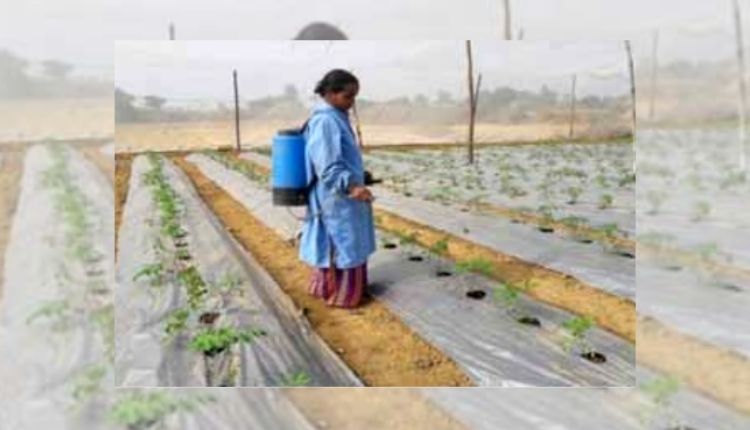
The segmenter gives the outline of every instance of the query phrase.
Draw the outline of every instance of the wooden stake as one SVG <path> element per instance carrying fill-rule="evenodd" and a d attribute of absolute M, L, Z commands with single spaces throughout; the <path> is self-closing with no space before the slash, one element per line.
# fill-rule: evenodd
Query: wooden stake
<path fill-rule="evenodd" d="M 649 117 L 649 121 L 653 121 L 655 114 L 655 99 L 657 91 L 658 56 L 659 33 L 658 30 L 654 30 L 652 34 L 652 61 L 650 85 Z"/>
<path fill-rule="evenodd" d="M 570 105 L 569 130 L 569 139 L 573 139 L 574 135 L 575 120 L 576 112 L 576 82 L 577 78 L 576 74 L 573 74 L 571 80 Z"/>
<path fill-rule="evenodd" d="M 360 148 L 364 148 L 364 143 L 361 129 L 360 124 L 360 119 L 358 115 L 356 103 L 354 103 L 352 107 L 352 112 L 355 119 L 355 129 L 357 136 L 358 141 Z"/>
<path fill-rule="evenodd" d="M 466 48 L 468 63 L 467 77 L 468 81 L 469 105 L 469 114 L 468 149 L 468 160 L 469 164 L 473 164 L 474 160 L 474 153 L 473 149 L 474 143 L 474 129 L 475 97 L 472 53 L 471 42 L 470 40 L 466 40 Z"/>
<path fill-rule="evenodd" d="M 504 34 L 505 40 L 512 40 L 511 17 L 511 7 L 510 0 L 503 0 L 504 8 Z"/>
<path fill-rule="evenodd" d="M 747 167 L 747 160 L 746 123 L 747 109 L 744 54 L 744 43 L 741 14 L 740 8 L 738 0 L 734 0 L 733 5 L 733 15 L 735 27 L 736 43 L 736 53 L 738 68 L 738 80 L 739 92 L 738 96 L 739 136 L 740 150 L 739 159 L 740 169 L 744 171 Z"/>
<path fill-rule="evenodd" d="M 240 133 L 240 120 L 239 105 L 238 86 L 238 82 L 237 71 L 233 69 L 233 84 L 234 88 L 235 110 L 235 123 L 236 145 L 236 149 L 238 153 L 241 152 Z"/>
<path fill-rule="evenodd" d="M 633 60 L 631 47 L 629 39 L 624 42 L 627 58 L 630 78 L 631 94 L 631 103 L 632 107 L 631 120 L 632 133 L 635 137 L 636 129 L 636 94 L 635 81 Z"/>

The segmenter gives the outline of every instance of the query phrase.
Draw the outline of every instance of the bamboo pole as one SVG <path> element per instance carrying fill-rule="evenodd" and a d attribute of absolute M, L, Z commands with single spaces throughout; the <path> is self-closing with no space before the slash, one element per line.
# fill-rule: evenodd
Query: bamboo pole
<path fill-rule="evenodd" d="M 739 95 L 738 93 L 739 139 L 740 148 L 739 159 L 740 169 L 745 171 L 747 167 L 747 160 L 746 123 L 747 109 L 744 54 L 744 41 L 742 29 L 742 23 L 740 7 L 738 0 L 734 0 L 733 5 L 733 15 L 735 27 L 736 45 L 736 53 L 738 68 L 738 77 Z"/>
<path fill-rule="evenodd" d="M 650 89 L 649 112 L 649 121 L 653 121 L 655 116 L 655 101 L 657 90 L 658 59 L 659 31 L 655 29 L 652 34 L 652 62 L 651 66 Z"/>
<path fill-rule="evenodd" d="M 469 164 L 473 164 L 474 160 L 474 153 L 473 149 L 474 143 L 474 120 L 475 104 L 474 99 L 475 99 L 473 67 L 472 49 L 470 40 L 466 40 L 466 49 L 468 64 L 467 73 L 469 100 L 469 120 L 468 143 L 468 160 Z"/>
<path fill-rule="evenodd" d="M 355 102 L 352 107 L 352 112 L 355 119 L 355 130 L 357 135 L 358 143 L 360 148 L 364 148 L 364 143 L 361 129 L 360 124 L 360 119 L 358 115 L 357 106 Z"/>
<path fill-rule="evenodd" d="M 511 7 L 510 0 L 503 0 L 504 10 L 504 36 L 505 40 L 512 40 L 511 17 Z"/>
<path fill-rule="evenodd" d="M 624 43 L 627 56 L 628 67 L 630 76 L 631 108 L 632 133 L 635 137 L 637 121 L 636 120 L 636 92 L 634 70 L 632 51 L 630 41 L 626 40 Z"/>
<path fill-rule="evenodd" d="M 576 85 L 577 75 L 573 73 L 571 80 L 570 103 L 569 129 L 569 139 L 573 140 L 575 127 L 576 107 Z"/>
<path fill-rule="evenodd" d="M 235 109 L 235 125 L 236 145 L 237 153 L 241 152 L 240 133 L 240 122 L 239 107 L 238 84 L 237 71 L 233 69 L 233 85 L 234 89 Z"/>

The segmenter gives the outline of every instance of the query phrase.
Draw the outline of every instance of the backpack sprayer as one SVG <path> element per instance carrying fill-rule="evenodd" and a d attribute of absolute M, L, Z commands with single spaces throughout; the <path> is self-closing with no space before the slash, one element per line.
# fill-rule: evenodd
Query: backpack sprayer
<path fill-rule="evenodd" d="M 317 178 L 313 178 L 309 184 L 306 170 L 305 155 L 306 141 L 304 135 L 307 124 L 305 123 L 302 128 L 281 130 L 274 136 L 272 143 L 272 196 L 273 204 L 279 206 L 306 206 L 309 192 L 315 184 Z M 369 171 L 364 171 L 364 181 L 366 186 L 382 183 L 382 179 L 375 179 Z"/>

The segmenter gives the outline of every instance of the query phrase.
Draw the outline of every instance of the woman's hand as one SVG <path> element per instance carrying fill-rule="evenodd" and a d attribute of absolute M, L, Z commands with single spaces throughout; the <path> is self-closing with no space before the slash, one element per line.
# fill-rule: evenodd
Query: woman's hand
<path fill-rule="evenodd" d="M 349 197 L 353 198 L 353 199 L 365 202 L 371 202 L 373 199 L 373 195 L 367 187 L 360 185 L 355 185 L 350 188 L 349 193 Z"/>

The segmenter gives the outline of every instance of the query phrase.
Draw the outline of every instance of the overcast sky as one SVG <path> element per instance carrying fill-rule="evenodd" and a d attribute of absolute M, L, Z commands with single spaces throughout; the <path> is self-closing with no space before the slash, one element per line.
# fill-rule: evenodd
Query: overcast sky
<path fill-rule="evenodd" d="M 168 22 L 176 22 L 178 39 L 289 39 L 305 24 L 314 20 L 325 20 L 340 25 L 351 38 L 368 39 L 460 39 L 467 38 L 482 39 L 498 37 L 502 32 L 502 0 L 304 0 L 23 0 L 0 0 L 0 45 L 32 59 L 59 58 L 76 63 L 82 72 L 106 76 L 111 73 L 113 62 L 113 42 L 117 40 L 166 38 Z M 665 58 L 712 59 L 729 56 L 732 52 L 731 0 L 510 0 L 514 8 L 515 33 L 522 25 L 526 39 L 546 40 L 599 40 L 634 39 L 637 54 L 647 55 L 651 29 L 658 27 L 662 34 L 662 52 Z M 750 22 L 750 0 L 739 0 L 745 10 L 745 22 Z"/>
<path fill-rule="evenodd" d="M 281 93 L 286 84 L 293 84 L 305 95 L 311 95 L 315 83 L 331 68 L 346 68 L 354 71 L 362 81 L 362 97 L 382 100 L 405 95 L 410 97 L 421 93 L 432 97 L 441 89 L 462 97 L 466 95 L 466 69 L 465 44 L 459 41 L 352 41 L 330 42 L 290 41 L 192 41 L 188 42 L 150 41 L 121 41 L 116 44 L 116 85 L 139 95 L 158 94 L 172 99 L 198 103 L 200 98 L 232 100 L 231 72 L 234 68 L 238 70 L 243 98 L 253 98 Z M 578 74 L 578 94 L 625 94 L 629 91 L 626 57 L 622 42 L 585 42 L 563 43 L 535 42 L 512 43 L 484 40 L 474 42 L 475 71 L 483 74 L 483 88 L 492 88 L 502 85 L 537 90 L 544 84 L 559 91 L 568 91 L 572 74 Z"/>

